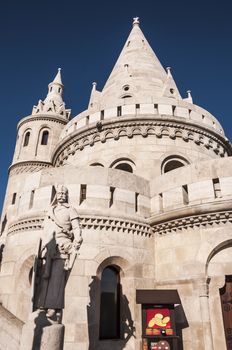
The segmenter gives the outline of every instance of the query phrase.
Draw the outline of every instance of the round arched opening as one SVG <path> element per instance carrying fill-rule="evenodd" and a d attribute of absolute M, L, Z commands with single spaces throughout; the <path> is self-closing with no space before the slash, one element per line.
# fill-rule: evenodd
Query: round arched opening
<path fill-rule="evenodd" d="M 131 165 L 127 163 L 121 163 L 117 165 L 116 164 L 115 169 L 117 169 L 121 170 L 131 173 L 133 173 L 133 170 Z"/>
<path fill-rule="evenodd" d="M 100 314 L 100 328 L 99 333 L 100 339 L 116 339 L 120 338 L 120 274 L 118 269 L 115 266 L 111 265 L 105 268 L 102 273 L 101 280 L 101 285 Z"/>
<path fill-rule="evenodd" d="M 171 171 L 180 167 L 182 167 L 186 164 L 184 164 L 180 161 L 176 160 L 171 160 L 165 164 L 163 169 L 163 173 L 167 173 L 167 172 Z"/>
<path fill-rule="evenodd" d="M 189 163 L 184 157 L 177 155 L 171 155 L 169 156 L 163 160 L 161 167 L 161 173 L 163 174 L 176 169 L 184 166 L 189 164 Z"/>

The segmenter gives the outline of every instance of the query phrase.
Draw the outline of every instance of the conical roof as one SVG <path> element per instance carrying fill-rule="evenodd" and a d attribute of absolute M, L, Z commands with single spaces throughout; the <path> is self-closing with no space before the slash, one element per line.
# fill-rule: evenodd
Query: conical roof
<path fill-rule="evenodd" d="M 52 82 L 48 85 L 56 83 L 57 84 L 59 84 L 63 86 L 63 85 L 61 77 L 61 68 L 58 68 L 58 71 L 53 81 L 54 82 Z"/>
<path fill-rule="evenodd" d="M 71 110 L 65 108 L 65 104 L 63 100 L 63 93 L 64 87 L 62 83 L 61 74 L 61 68 L 59 68 L 57 73 L 54 79 L 48 86 L 48 92 L 46 98 L 43 100 L 45 101 L 39 100 L 38 105 L 33 107 L 32 114 L 39 114 L 43 113 L 50 114 L 56 114 L 63 117 L 67 120 L 70 116 Z"/>
<path fill-rule="evenodd" d="M 113 106 L 119 104 L 121 99 L 126 99 L 128 104 L 130 103 L 129 99 L 134 102 L 141 103 L 152 103 L 156 99 L 162 97 L 168 97 L 181 98 L 173 78 L 169 76 L 161 64 L 159 60 L 149 44 L 139 26 L 139 22 L 138 18 L 134 18 L 133 27 L 118 59 L 102 91 L 101 102 L 101 107 Z"/>

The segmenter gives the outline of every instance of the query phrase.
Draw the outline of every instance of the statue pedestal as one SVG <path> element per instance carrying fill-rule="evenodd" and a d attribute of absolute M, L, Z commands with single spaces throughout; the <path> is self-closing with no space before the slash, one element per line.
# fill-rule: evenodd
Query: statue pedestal
<path fill-rule="evenodd" d="M 45 311 L 37 311 L 32 313 L 27 323 L 23 326 L 21 341 L 20 346 L 20 350 L 63 350 L 64 332 L 64 325 L 56 323 L 54 323 L 47 318 Z"/>

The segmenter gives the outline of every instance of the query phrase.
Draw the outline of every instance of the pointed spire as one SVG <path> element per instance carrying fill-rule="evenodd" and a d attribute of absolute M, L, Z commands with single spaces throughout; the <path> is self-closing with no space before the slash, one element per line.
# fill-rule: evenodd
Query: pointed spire
<path fill-rule="evenodd" d="M 58 68 L 58 71 L 52 83 L 49 84 L 52 84 L 54 83 L 59 84 L 63 86 L 61 76 L 61 68 Z"/>
<path fill-rule="evenodd" d="M 163 97 L 173 98 L 177 99 L 181 99 L 181 97 L 178 90 L 175 82 L 172 75 L 171 71 L 171 67 L 168 67 L 166 68 L 167 72 L 167 77 L 163 87 L 163 94 L 162 92 Z"/>
<path fill-rule="evenodd" d="M 33 107 L 33 109 L 32 114 L 43 113 L 48 113 L 57 114 L 61 116 L 63 116 L 68 119 L 70 115 L 71 111 L 72 110 L 69 110 L 65 109 L 65 104 L 63 100 L 63 95 L 64 87 L 62 83 L 61 74 L 61 68 L 58 68 L 58 71 L 54 79 L 48 86 L 48 92 L 46 97 L 44 101 L 39 100 L 39 101 L 38 105 Z"/>
<path fill-rule="evenodd" d="M 171 67 L 168 67 L 166 68 L 168 77 L 172 77 L 171 71 Z"/>
<path fill-rule="evenodd" d="M 92 89 L 90 97 L 89 104 L 88 108 L 92 110 L 92 111 L 96 109 L 96 111 L 99 107 L 99 98 L 101 94 L 100 92 L 96 90 L 97 84 L 98 83 L 94 82 L 92 84 Z"/>
<path fill-rule="evenodd" d="M 102 91 L 101 104 L 101 108 L 119 105 L 123 102 L 122 98 L 130 98 L 131 103 L 152 103 L 155 99 L 163 97 L 163 93 L 167 82 L 167 76 L 175 83 L 171 75 L 170 70 L 167 74 L 145 37 L 139 26 L 140 21 L 138 17 L 133 18 L 133 26 L 128 38 L 116 63 Z M 181 98 L 175 84 L 176 93 L 175 97 Z"/>

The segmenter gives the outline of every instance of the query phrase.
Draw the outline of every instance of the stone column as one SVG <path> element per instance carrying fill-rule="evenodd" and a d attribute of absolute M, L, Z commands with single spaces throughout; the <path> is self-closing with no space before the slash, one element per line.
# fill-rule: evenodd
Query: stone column
<path fill-rule="evenodd" d="M 63 350 L 64 334 L 64 325 L 57 323 L 50 322 L 46 316 L 44 311 L 36 311 L 30 315 L 28 322 L 23 326 L 21 339 L 20 344 L 20 350 Z"/>
<path fill-rule="evenodd" d="M 199 292 L 200 304 L 201 316 L 203 333 L 204 341 L 204 349 L 207 350 L 212 350 L 214 349 L 213 344 L 210 315 L 209 306 L 209 280 L 204 278 L 200 281 L 199 282 Z"/>

